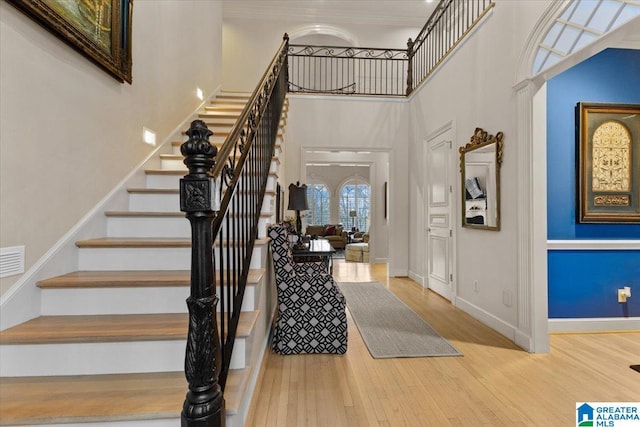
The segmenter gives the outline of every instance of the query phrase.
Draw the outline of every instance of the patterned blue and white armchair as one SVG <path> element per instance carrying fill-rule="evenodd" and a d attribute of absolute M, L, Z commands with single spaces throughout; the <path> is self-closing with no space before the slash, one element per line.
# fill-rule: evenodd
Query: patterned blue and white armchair
<path fill-rule="evenodd" d="M 347 325 L 345 309 L 345 300 L 333 278 L 327 271 L 325 263 L 294 263 L 289 243 L 287 229 L 282 223 L 270 227 L 268 232 L 275 274 L 278 299 L 278 311 L 272 345 L 274 351 L 281 354 L 316 353 L 344 354 L 347 349 Z"/>

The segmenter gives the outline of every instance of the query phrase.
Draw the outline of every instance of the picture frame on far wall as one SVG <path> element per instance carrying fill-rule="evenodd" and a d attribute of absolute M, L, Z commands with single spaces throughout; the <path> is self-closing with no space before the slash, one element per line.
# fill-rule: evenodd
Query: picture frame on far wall
<path fill-rule="evenodd" d="M 6 0 L 11 4 L 23 12 L 58 37 L 80 52 L 103 69 L 120 82 L 132 83 L 131 27 L 132 23 L 132 0 L 22 0 Z"/>
<path fill-rule="evenodd" d="M 579 102 L 576 108 L 577 116 L 577 170 L 578 196 L 577 219 L 579 223 L 640 223 L 640 104 L 611 104 Z"/>

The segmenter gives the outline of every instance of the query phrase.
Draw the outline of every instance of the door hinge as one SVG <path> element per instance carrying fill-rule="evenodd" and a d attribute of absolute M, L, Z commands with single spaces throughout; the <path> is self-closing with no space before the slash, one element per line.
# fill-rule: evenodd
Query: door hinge
<path fill-rule="evenodd" d="M 450 193 L 452 193 L 452 185 L 450 185 Z"/>
<path fill-rule="evenodd" d="M 452 237 L 452 231 L 450 228 L 449 233 L 450 237 Z"/>
<path fill-rule="evenodd" d="M 450 274 L 450 282 L 453 282 L 453 274 Z"/>

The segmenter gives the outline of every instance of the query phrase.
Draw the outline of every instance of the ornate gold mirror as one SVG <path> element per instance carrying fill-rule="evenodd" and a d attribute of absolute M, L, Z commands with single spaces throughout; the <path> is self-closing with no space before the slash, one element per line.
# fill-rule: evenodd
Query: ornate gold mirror
<path fill-rule="evenodd" d="M 462 222 L 463 227 L 498 231 L 500 227 L 500 168 L 502 160 L 503 132 L 499 132 L 494 136 L 489 134 L 481 128 L 476 128 L 468 144 L 459 148 L 460 155 Z"/>

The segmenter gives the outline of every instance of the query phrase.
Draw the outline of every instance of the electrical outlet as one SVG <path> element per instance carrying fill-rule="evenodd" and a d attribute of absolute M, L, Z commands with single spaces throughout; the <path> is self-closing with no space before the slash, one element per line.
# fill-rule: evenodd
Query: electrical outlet
<path fill-rule="evenodd" d="M 477 279 L 476 281 L 475 279 L 473 282 L 473 289 L 475 292 L 479 292 L 478 283 Z"/>
<path fill-rule="evenodd" d="M 620 303 L 624 303 L 627 301 L 627 297 L 624 291 L 624 289 L 618 289 L 618 302 Z"/>
<path fill-rule="evenodd" d="M 618 302 L 621 303 L 626 303 L 627 299 L 631 297 L 631 290 L 629 286 L 625 286 L 624 288 L 620 289 L 617 290 L 618 294 Z"/>

